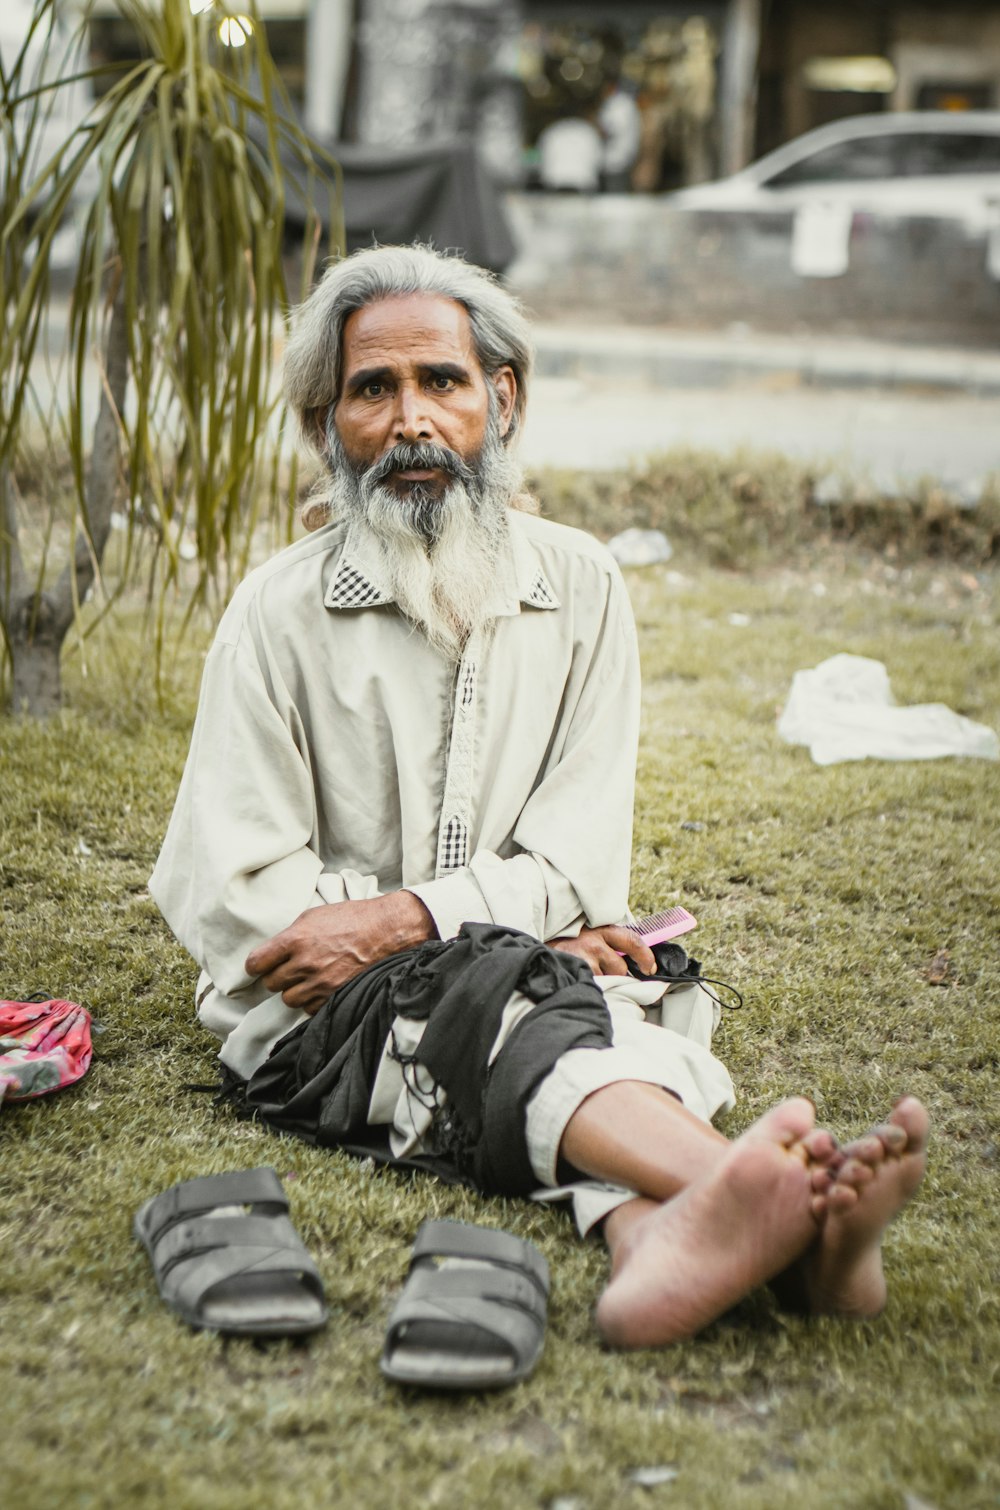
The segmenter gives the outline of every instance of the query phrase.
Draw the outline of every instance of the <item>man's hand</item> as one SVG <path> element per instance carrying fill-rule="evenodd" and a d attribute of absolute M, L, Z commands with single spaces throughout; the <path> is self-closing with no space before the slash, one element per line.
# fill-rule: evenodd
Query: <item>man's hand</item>
<path fill-rule="evenodd" d="M 607 925 L 594 928 L 583 928 L 578 936 L 561 938 L 548 941 L 550 947 L 576 955 L 587 963 L 594 974 L 611 975 L 625 975 L 629 973 L 623 955 L 630 957 L 646 975 L 656 972 L 657 962 L 652 952 L 641 940 L 640 936 L 625 925 Z"/>
<path fill-rule="evenodd" d="M 376 898 L 325 905 L 305 910 L 287 929 L 253 949 L 244 963 L 248 974 L 258 978 L 274 993 L 280 992 L 286 1005 L 314 1014 L 333 992 L 374 962 L 438 935 L 426 907 L 413 893 L 403 891 Z"/>

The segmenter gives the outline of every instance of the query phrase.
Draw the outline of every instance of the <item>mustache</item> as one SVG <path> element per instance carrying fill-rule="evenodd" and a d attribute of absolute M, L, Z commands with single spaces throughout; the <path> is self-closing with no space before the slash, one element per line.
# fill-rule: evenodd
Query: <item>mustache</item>
<path fill-rule="evenodd" d="M 431 443 L 417 444 L 403 442 L 393 447 L 360 474 L 365 486 L 377 486 L 395 472 L 413 470 L 440 470 L 450 477 L 466 485 L 472 483 L 476 476 L 474 469 L 467 464 L 460 455 L 449 448 Z"/>

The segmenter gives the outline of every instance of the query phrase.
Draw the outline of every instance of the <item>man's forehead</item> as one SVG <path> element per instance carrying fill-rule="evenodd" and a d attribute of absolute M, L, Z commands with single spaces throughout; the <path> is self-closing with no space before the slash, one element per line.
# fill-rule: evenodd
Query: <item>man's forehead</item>
<path fill-rule="evenodd" d="M 478 368 L 470 318 L 464 305 L 439 294 L 415 293 L 376 300 L 351 313 L 345 322 L 343 336 L 343 361 L 345 372 L 359 365 L 369 365 L 373 359 L 393 363 L 435 358 L 462 362 Z"/>

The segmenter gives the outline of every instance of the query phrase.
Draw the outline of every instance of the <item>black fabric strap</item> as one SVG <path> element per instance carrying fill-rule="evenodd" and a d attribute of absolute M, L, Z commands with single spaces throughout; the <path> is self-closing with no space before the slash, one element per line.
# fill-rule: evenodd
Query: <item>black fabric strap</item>
<path fill-rule="evenodd" d="M 435 940 L 377 963 L 338 991 L 310 1019 L 287 1034 L 246 1084 L 245 1101 L 251 1114 L 311 1142 L 373 1153 L 374 1132 L 367 1121 L 371 1090 L 393 1021 L 398 1015 L 428 1022 L 413 1058 L 446 1093 L 445 1107 L 433 1126 L 437 1145 L 428 1158 L 410 1161 L 490 1193 L 527 1194 L 537 1185 L 525 1142 L 526 1106 L 536 1088 L 561 1055 L 574 1047 L 608 1047 L 612 1041 L 608 1009 L 588 967 L 574 956 L 553 950 L 520 931 L 487 924 L 464 924 L 456 940 Z M 506 1006 L 517 989 L 537 1006 L 516 1025 L 492 1067 L 488 1061 Z"/>

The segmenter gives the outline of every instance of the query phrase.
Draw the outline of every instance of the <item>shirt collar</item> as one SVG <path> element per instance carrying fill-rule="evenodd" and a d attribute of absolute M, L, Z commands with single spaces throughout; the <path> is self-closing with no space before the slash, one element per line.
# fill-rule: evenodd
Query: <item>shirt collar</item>
<path fill-rule="evenodd" d="M 336 569 L 324 595 L 325 606 L 338 609 L 368 608 L 393 602 L 391 591 L 380 585 L 380 564 L 376 545 L 367 533 L 349 525 Z"/>
<path fill-rule="evenodd" d="M 347 530 L 342 551 L 324 597 L 325 607 L 337 609 L 361 609 L 393 603 L 393 594 L 385 583 L 377 547 L 368 534 L 350 525 Z M 545 610 L 560 608 L 560 601 L 543 567 L 537 551 L 518 525 L 518 515 L 511 515 L 509 538 L 511 543 L 512 572 L 499 574 L 494 600 L 490 605 L 491 615 L 499 617 L 519 614 L 522 605 Z"/>

